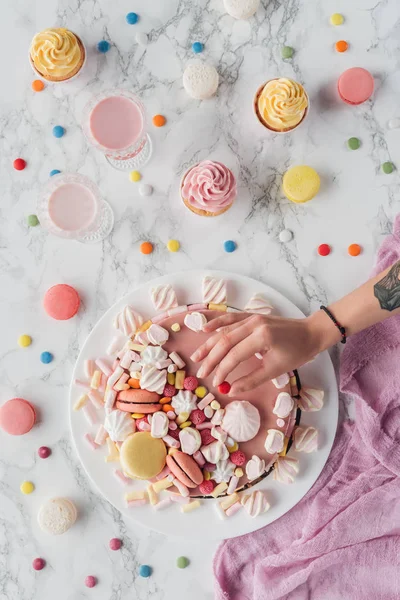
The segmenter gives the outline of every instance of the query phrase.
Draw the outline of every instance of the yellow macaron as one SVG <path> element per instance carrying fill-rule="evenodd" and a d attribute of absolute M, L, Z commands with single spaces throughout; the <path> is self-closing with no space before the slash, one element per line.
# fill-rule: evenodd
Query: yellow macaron
<path fill-rule="evenodd" d="M 283 191 L 286 197 L 291 201 L 295 203 L 304 203 L 310 201 L 318 193 L 320 186 L 320 178 L 317 172 L 312 168 L 305 165 L 291 167 L 284 175 L 283 180 Z"/>
<path fill-rule="evenodd" d="M 138 432 L 129 436 L 122 445 L 120 451 L 120 461 L 124 471 L 130 476 L 140 479 L 150 479 L 158 475 L 164 468 L 166 461 L 166 448 L 162 439 L 157 438 L 153 438 L 149 432 Z"/>

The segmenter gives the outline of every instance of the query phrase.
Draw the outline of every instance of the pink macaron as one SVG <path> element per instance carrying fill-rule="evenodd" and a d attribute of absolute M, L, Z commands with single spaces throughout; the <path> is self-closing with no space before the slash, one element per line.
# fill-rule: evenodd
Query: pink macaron
<path fill-rule="evenodd" d="M 116 406 L 119 410 L 132 413 L 151 414 L 161 410 L 162 406 L 159 402 L 160 397 L 156 392 L 152 392 L 142 389 L 130 389 L 119 392 L 117 399 Z"/>
<path fill-rule="evenodd" d="M 166 462 L 172 473 L 178 480 L 189 488 L 195 488 L 202 483 L 204 478 L 201 470 L 195 461 L 192 457 L 180 451 L 177 451 L 166 457 Z"/>
<path fill-rule="evenodd" d="M 36 413 L 34 407 L 28 401 L 21 398 L 13 398 L 0 407 L 0 427 L 5 431 L 11 435 L 23 435 L 29 432 L 36 422 Z"/>
<path fill-rule="evenodd" d="M 365 68 L 355 67 L 347 70 L 339 77 L 338 84 L 338 91 L 342 100 L 348 104 L 353 105 L 358 105 L 368 100 L 371 96 L 374 90 L 374 80 L 371 74 Z"/>
<path fill-rule="evenodd" d="M 57 320 L 67 320 L 73 317 L 78 311 L 80 304 L 80 298 L 78 292 L 72 287 L 66 284 L 57 284 L 49 289 L 45 294 L 43 302 L 44 309 L 49 316 Z"/>

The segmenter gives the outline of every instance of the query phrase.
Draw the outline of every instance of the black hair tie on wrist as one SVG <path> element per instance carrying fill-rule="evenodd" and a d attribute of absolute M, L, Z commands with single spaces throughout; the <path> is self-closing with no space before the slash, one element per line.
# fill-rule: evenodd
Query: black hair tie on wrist
<path fill-rule="evenodd" d="M 327 307 L 323 306 L 320 306 L 320 309 L 324 311 L 338 329 L 342 337 L 341 342 L 343 344 L 345 344 L 347 340 L 346 331 L 345 327 L 342 326 L 336 319 Z"/>

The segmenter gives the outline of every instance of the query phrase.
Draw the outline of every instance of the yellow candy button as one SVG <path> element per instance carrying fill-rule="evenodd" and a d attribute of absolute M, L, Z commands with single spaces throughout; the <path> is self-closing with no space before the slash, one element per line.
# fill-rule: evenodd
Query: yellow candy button
<path fill-rule="evenodd" d="M 284 175 L 283 180 L 283 191 L 286 197 L 291 201 L 295 203 L 304 203 L 310 201 L 318 193 L 320 186 L 320 178 L 317 172 L 313 168 L 303 165 L 290 168 Z"/>
<path fill-rule="evenodd" d="M 132 171 L 131 173 L 130 171 L 129 177 L 131 182 L 137 182 L 141 180 L 141 174 L 137 171 Z"/>
<path fill-rule="evenodd" d="M 175 240 L 169 240 L 167 244 L 167 249 L 171 252 L 176 252 L 180 249 L 180 245 L 179 241 Z"/>
<path fill-rule="evenodd" d="M 30 346 L 32 342 L 32 338 L 28 335 L 24 334 L 24 335 L 19 336 L 18 341 L 18 345 L 21 347 L 26 347 Z"/>
<path fill-rule="evenodd" d="M 32 493 L 34 491 L 35 487 L 33 483 L 29 481 L 23 481 L 20 486 L 20 490 L 23 494 L 27 495 Z"/>
<path fill-rule="evenodd" d="M 331 25 L 338 26 L 338 25 L 342 25 L 344 21 L 344 17 L 340 13 L 336 13 L 331 15 L 330 20 Z"/>
<path fill-rule="evenodd" d="M 200 386 L 196 388 L 194 393 L 195 393 L 196 396 L 201 399 L 205 397 L 207 393 L 207 389 L 203 386 Z"/>

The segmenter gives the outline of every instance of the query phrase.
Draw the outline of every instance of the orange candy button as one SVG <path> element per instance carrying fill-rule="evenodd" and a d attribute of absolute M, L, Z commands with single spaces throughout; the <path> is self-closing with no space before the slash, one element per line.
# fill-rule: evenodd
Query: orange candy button
<path fill-rule="evenodd" d="M 32 90 L 36 92 L 39 92 L 43 90 L 45 86 L 42 80 L 34 80 L 32 83 Z"/>
<path fill-rule="evenodd" d="M 150 242 L 143 242 L 140 246 L 140 252 L 143 254 L 151 254 L 153 251 L 153 244 Z"/>
<path fill-rule="evenodd" d="M 166 413 L 170 411 L 173 411 L 174 410 L 172 406 L 169 404 L 165 404 L 162 406 L 162 410 Z"/>
<path fill-rule="evenodd" d="M 337 42 L 336 43 L 335 45 L 336 51 L 341 53 L 347 51 L 348 47 L 348 43 L 346 41 L 342 40 L 341 40 Z"/>
<path fill-rule="evenodd" d="M 361 252 L 362 250 L 360 245 L 356 244 L 351 244 L 348 248 L 348 254 L 351 256 L 358 256 Z"/>
<path fill-rule="evenodd" d="M 163 115 L 157 114 L 159 115 L 155 115 L 152 120 L 153 121 L 153 125 L 157 127 L 161 127 L 165 125 L 166 123 L 166 119 Z"/>

